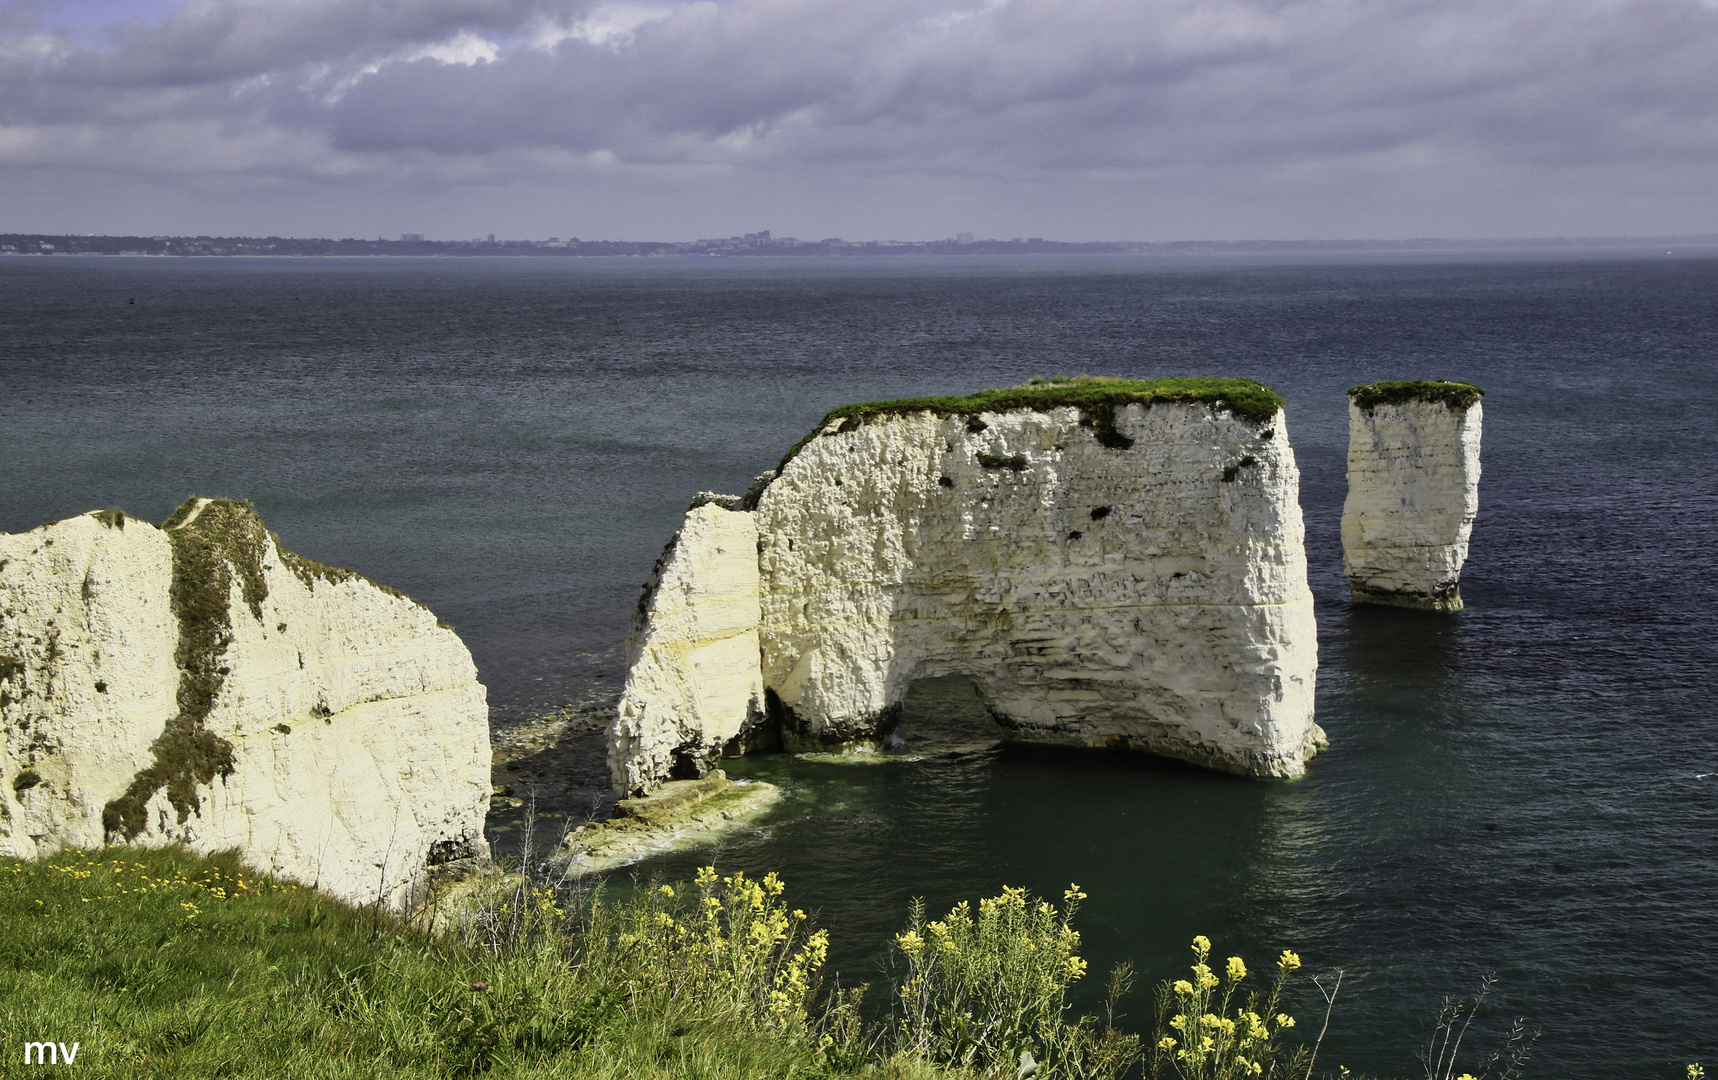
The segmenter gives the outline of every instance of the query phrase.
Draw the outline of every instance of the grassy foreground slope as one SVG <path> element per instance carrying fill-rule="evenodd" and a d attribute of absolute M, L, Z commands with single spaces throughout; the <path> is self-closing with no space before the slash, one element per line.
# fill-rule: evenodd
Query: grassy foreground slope
<path fill-rule="evenodd" d="M 499 947 L 495 934 L 430 936 L 304 888 L 256 877 L 234 857 L 199 858 L 177 850 L 114 849 L 64 853 L 36 862 L 0 859 L 0 1075 L 36 1075 L 20 1066 L 26 1042 L 78 1043 L 76 1075 L 90 1077 L 449 1077 L 480 1073 L 500 1077 L 815 1077 L 838 1071 L 809 1030 L 775 1029 L 692 986 L 653 986 L 603 957 L 569 957 L 552 936 L 520 937 Z M 499 907 L 490 914 L 519 925 L 562 915 L 553 898 L 538 896 L 530 913 Z M 942 1071 L 905 1061 L 862 1070 L 878 1076 L 934 1077 Z"/>
<path fill-rule="evenodd" d="M 512 877 L 476 882 L 455 910 L 443 905 L 413 924 L 249 872 L 235 856 L 113 847 L 28 861 L 0 858 L 0 1077 L 42 1075 L 42 1065 L 23 1065 L 28 1043 L 76 1046 L 75 1074 L 94 1077 L 442 1078 L 874 1078 L 878 1080 L 1117 1080 L 1125 1076 L 1195 1080 L 1338 1080 L 1349 1071 L 1316 1057 L 1330 1013 L 1302 1027 L 1283 1011 L 1282 989 L 1301 966 L 1293 951 L 1258 973 L 1196 936 L 1187 977 L 1162 983 L 1141 1020 L 1153 1033 L 1145 1040 L 1114 1025 L 1133 980 L 1126 964 L 1113 971 L 1099 1016 L 1074 1015 L 1067 991 L 1087 973 L 1073 919 L 1085 894 L 1070 885 L 1059 906 L 1011 888 L 931 920 L 916 900 L 892 943 L 890 984 L 870 992 L 821 981 L 829 938 L 786 902 L 784 884 L 773 874 L 756 881 L 703 868 L 691 884 L 655 884 L 618 903 L 593 890 Z M 1519 1080 L 1538 1032 L 1516 1020 L 1484 1055 L 1462 1041 L 1485 995 L 1445 1002 L 1431 1038 L 1433 1080 Z"/>

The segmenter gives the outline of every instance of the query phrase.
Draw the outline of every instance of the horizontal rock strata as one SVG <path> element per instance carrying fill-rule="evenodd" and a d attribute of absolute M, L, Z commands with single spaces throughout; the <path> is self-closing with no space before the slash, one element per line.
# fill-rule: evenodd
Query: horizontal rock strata
<path fill-rule="evenodd" d="M 1450 612 L 1462 609 L 1459 582 L 1477 512 L 1482 419 L 1481 390 L 1468 384 L 1445 382 L 1392 382 L 1359 387 L 1350 392 L 1350 444 L 1348 456 L 1348 490 L 1342 521 L 1344 567 L 1356 602 Z"/>
<path fill-rule="evenodd" d="M 702 748 L 750 723 L 778 733 L 788 749 L 834 749 L 881 745 L 913 680 L 956 674 L 969 677 L 1006 734 L 1021 740 L 1135 748 L 1237 773 L 1298 776 L 1323 737 L 1313 719 L 1316 637 L 1306 574 L 1296 466 L 1279 407 L 1238 414 L 1221 402 L 1150 401 L 1099 407 L 1048 404 L 964 413 L 935 408 L 885 408 L 868 415 L 833 416 L 740 511 L 701 507 L 691 513 L 755 518 L 758 575 L 757 658 L 767 718 L 763 726 L 741 714 L 741 692 L 727 692 L 723 727 L 690 742 Z M 664 778 L 663 753 L 638 754 L 624 716 L 615 739 L 617 787 L 639 791 Z M 697 726 L 683 701 L 696 692 L 691 680 L 669 693 L 646 689 L 656 670 L 645 663 L 628 679 L 645 711 L 660 701 L 679 735 L 663 726 L 665 744 Z M 694 589 L 675 602 L 699 606 Z"/>
<path fill-rule="evenodd" d="M 434 865 L 488 855 L 481 831 L 490 791 L 486 695 L 464 644 L 419 603 L 357 575 L 304 560 L 281 548 L 245 504 L 196 499 L 160 529 L 114 510 L 76 517 L 0 540 L 0 852 L 21 858 L 112 841 L 154 845 L 182 842 L 198 852 L 237 848 L 254 867 L 310 884 L 352 901 L 406 905 Z"/>

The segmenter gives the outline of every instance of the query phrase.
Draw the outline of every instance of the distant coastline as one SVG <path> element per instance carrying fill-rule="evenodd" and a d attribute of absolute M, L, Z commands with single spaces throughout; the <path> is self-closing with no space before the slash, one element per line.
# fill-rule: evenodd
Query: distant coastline
<path fill-rule="evenodd" d="M 1718 248 L 1718 234 L 1670 237 L 1354 240 L 1136 241 L 1068 242 L 1039 238 L 975 239 L 964 233 L 959 239 L 920 241 L 848 241 L 833 237 L 814 241 L 775 237 L 763 232 L 734 237 L 688 241 L 592 241 L 551 237 L 545 240 L 461 240 L 173 236 L 117 236 L 29 234 L 0 234 L 0 256 L 88 255 L 198 257 L 600 257 L 769 257 L 915 255 L 956 256 L 1040 254 L 1069 255 L 1149 255 L 1436 252 L 1538 250 L 1568 251 L 1664 248 Z"/>

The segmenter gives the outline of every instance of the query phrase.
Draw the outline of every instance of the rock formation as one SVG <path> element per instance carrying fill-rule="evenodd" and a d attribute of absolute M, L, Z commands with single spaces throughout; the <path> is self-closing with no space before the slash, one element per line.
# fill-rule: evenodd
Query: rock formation
<path fill-rule="evenodd" d="M 117 511 L 93 512 L 0 540 L 0 853 L 24 858 L 109 841 L 156 845 L 181 841 L 199 852 L 237 847 L 253 865 L 359 902 L 409 903 L 431 866 L 488 854 L 482 831 L 490 789 L 486 695 L 467 650 L 427 609 L 394 590 L 284 551 L 245 504 L 194 498 L 160 529 Z"/>
<path fill-rule="evenodd" d="M 678 767 L 682 776 L 706 767 L 723 746 L 780 738 L 787 749 L 874 747 L 886 739 L 913 680 L 955 674 L 968 676 L 1007 735 L 1021 740 L 1135 748 L 1248 775 L 1295 777 L 1323 739 L 1312 715 L 1317 638 L 1305 568 L 1297 471 L 1278 396 L 1246 380 L 1076 380 L 973 395 L 849 406 L 835 411 L 733 510 L 707 503 L 693 509 L 641 601 L 637 641 L 665 643 L 638 651 L 611 743 L 611 767 L 619 790 L 646 791 Z M 666 662 L 718 639 L 734 646 L 723 683 L 706 682 L 697 662 Z M 756 563 L 756 624 L 740 588 Z M 706 539 L 718 530 L 734 539 L 715 554 Z M 758 649 L 748 661 L 740 656 L 755 634 Z M 712 604 L 708 632 L 698 610 Z"/>
<path fill-rule="evenodd" d="M 1356 602 L 1453 612 L 1462 609 L 1459 580 L 1478 506 L 1483 391 L 1466 382 L 1383 382 L 1350 390 L 1349 486 L 1342 521 L 1344 567 Z"/>
<path fill-rule="evenodd" d="M 701 495 L 658 561 L 638 605 L 628 635 L 629 673 L 610 738 L 610 762 L 622 791 L 642 790 L 665 778 L 700 778 L 730 742 L 757 723 L 763 704 L 758 637 L 760 598 L 757 526 L 753 514 L 731 511 Z"/>

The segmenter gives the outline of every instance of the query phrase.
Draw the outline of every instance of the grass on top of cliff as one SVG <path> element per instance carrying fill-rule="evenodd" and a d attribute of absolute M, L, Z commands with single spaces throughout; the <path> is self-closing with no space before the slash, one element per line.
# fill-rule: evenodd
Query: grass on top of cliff
<path fill-rule="evenodd" d="M 1381 382 L 1354 387 L 1349 392 L 1351 402 L 1368 413 L 1379 405 L 1396 405 L 1414 401 L 1442 404 L 1455 411 L 1464 411 L 1480 401 L 1485 391 L 1466 382 L 1437 380 L 1431 381 L 1397 380 Z"/>
<path fill-rule="evenodd" d="M 852 430 L 871 418 L 927 411 L 942 416 L 966 416 L 1024 410 L 1040 411 L 1060 407 L 1078 407 L 1100 430 L 1112 425 L 1115 407 L 1136 403 L 1148 408 L 1156 403 L 1205 404 L 1220 408 L 1251 424 L 1267 423 L 1284 405 L 1284 399 L 1270 388 L 1252 380 L 1235 378 L 1185 377 L 1145 380 L 1083 375 L 1074 377 L 1036 378 L 1020 386 L 986 390 L 963 396 L 938 396 L 855 403 L 832 408 L 816 427 L 789 450 L 778 467 L 784 467 L 804 446 L 836 420 L 842 420 L 840 431 Z"/>

